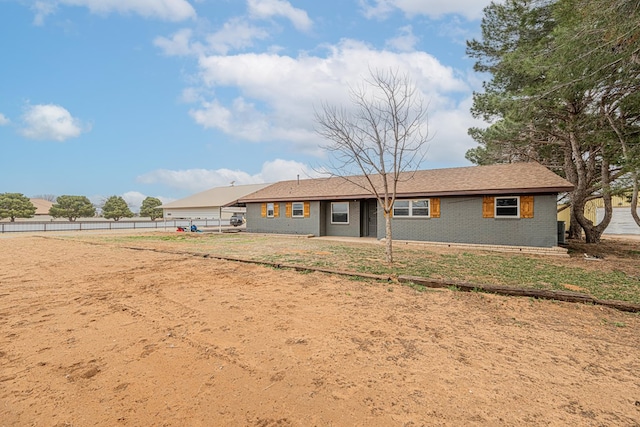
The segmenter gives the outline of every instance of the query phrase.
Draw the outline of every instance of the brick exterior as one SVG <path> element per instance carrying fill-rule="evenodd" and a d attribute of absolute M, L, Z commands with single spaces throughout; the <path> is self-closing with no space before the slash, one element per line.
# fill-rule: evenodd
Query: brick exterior
<path fill-rule="evenodd" d="M 288 218 L 285 216 L 286 208 L 286 203 L 280 203 L 279 213 L 279 217 L 270 218 L 262 217 L 261 203 L 248 203 L 246 207 L 246 229 L 250 232 L 262 233 L 293 234 L 302 235 L 311 234 L 316 236 L 320 235 L 320 202 L 310 202 L 310 214 L 308 218 Z"/>
<path fill-rule="evenodd" d="M 321 235 L 348 237 L 360 237 L 360 201 L 349 201 L 349 224 L 331 224 L 331 202 L 322 202 L 325 211 L 324 220 L 325 233 Z"/>
<path fill-rule="evenodd" d="M 555 193 L 551 195 L 534 195 L 534 217 L 525 219 L 519 218 L 483 218 L 482 211 L 482 197 L 453 197 L 441 198 L 441 217 L 424 219 L 412 218 L 393 218 L 392 223 L 393 238 L 397 240 L 406 240 L 497 245 L 545 247 L 557 246 L 557 201 Z M 378 237 L 384 237 L 384 218 L 379 210 L 378 215 Z"/>
<path fill-rule="evenodd" d="M 557 246 L 557 203 L 555 194 L 534 195 L 534 217 L 525 219 L 483 218 L 482 196 L 455 197 L 441 197 L 440 218 L 392 218 L 393 239 L 404 240 L 517 246 L 550 247 Z M 331 201 L 311 201 L 310 206 L 310 218 L 285 218 L 285 203 L 280 203 L 280 218 L 262 218 L 260 203 L 247 203 L 247 231 L 263 233 L 302 234 L 354 237 L 361 237 L 361 224 L 360 201 L 349 201 L 349 224 L 331 224 Z M 377 238 L 385 238 L 385 221 L 381 209 L 377 211 Z"/>

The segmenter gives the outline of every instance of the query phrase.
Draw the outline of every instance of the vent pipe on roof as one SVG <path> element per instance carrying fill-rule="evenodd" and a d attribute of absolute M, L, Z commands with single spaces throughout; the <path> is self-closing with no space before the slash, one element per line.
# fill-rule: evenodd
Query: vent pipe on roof
<path fill-rule="evenodd" d="M 299 173 L 297 176 L 297 182 L 299 186 L 300 177 Z"/>

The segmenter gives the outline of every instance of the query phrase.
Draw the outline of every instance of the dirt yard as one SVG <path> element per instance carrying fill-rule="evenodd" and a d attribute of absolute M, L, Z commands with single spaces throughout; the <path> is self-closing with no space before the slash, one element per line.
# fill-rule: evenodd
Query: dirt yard
<path fill-rule="evenodd" d="M 159 252 L 126 249 L 112 245 L 65 241 L 52 236 L 0 237 L 0 426 L 517 426 L 640 426 L 640 316 L 602 307 L 443 290 L 419 292 L 397 284 L 360 281 L 318 273 L 305 274 L 240 263 Z"/>

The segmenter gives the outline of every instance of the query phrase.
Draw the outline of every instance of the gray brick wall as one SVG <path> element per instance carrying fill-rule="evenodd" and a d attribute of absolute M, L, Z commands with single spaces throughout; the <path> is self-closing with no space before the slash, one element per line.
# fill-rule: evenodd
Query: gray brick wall
<path fill-rule="evenodd" d="M 246 220 L 246 228 L 248 232 L 289 234 L 312 234 L 316 236 L 328 235 L 333 236 L 360 237 L 360 201 L 349 201 L 349 224 L 331 224 L 331 202 L 325 201 L 310 202 L 310 216 L 306 218 L 285 218 L 285 211 L 286 203 L 280 203 L 280 216 L 276 218 L 266 218 L 262 217 L 261 203 L 247 203 Z"/>
<path fill-rule="evenodd" d="M 392 222 L 393 238 L 399 240 L 410 240 L 461 243 L 544 247 L 557 246 L 557 203 L 555 195 L 535 195 L 534 200 L 534 218 L 526 219 L 482 218 L 482 197 L 455 197 L 441 198 L 441 217 L 424 219 L 412 218 L 393 218 Z M 384 237 L 384 218 L 379 210 L 378 215 L 378 238 Z"/>
<path fill-rule="evenodd" d="M 526 219 L 482 218 L 482 197 L 441 197 L 441 218 L 392 218 L 393 238 L 399 240 L 407 240 L 462 243 L 544 247 L 557 246 L 557 210 L 556 195 L 535 195 L 534 200 L 534 218 Z M 280 218 L 262 218 L 261 213 L 261 203 L 247 204 L 247 231 L 263 233 L 304 234 L 355 237 L 360 237 L 360 201 L 349 201 L 349 224 L 331 224 L 331 202 L 310 202 L 310 218 L 285 218 L 285 203 L 280 203 Z M 378 209 L 377 230 L 377 238 L 385 238 L 385 222 L 381 209 Z"/>
<path fill-rule="evenodd" d="M 325 235 L 330 236 L 353 237 L 360 237 L 360 201 L 349 201 L 349 224 L 331 224 L 331 202 L 322 202 L 325 204 L 324 229 Z"/>
<path fill-rule="evenodd" d="M 320 202 L 310 202 L 310 216 L 307 218 L 286 218 L 285 214 L 286 210 L 286 203 L 280 203 L 279 213 L 279 217 L 275 218 L 266 218 L 262 217 L 261 203 L 251 203 L 247 204 L 246 219 L 246 228 L 248 232 L 265 233 L 290 234 L 299 234 L 301 235 L 312 234 L 316 236 L 320 235 Z"/>

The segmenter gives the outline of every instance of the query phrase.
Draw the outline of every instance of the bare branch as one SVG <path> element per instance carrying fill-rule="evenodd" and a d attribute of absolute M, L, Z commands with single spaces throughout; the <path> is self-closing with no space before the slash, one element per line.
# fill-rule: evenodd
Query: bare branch
<path fill-rule="evenodd" d="M 424 159 L 425 147 L 429 141 L 427 122 L 427 108 L 415 85 L 407 75 L 402 75 L 396 70 L 370 70 L 370 75 L 359 85 L 350 89 L 351 108 L 337 107 L 323 103 L 320 111 L 315 112 L 318 134 L 330 142 L 324 147 L 331 156 L 329 167 L 333 176 L 340 176 L 364 189 L 377 199 L 384 212 L 386 220 L 387 260 L 392 262 L 391 235 L 391 213 L 396 197 L 397 186 L 403 172 L 415 172 Z M 353 180 L 348 176 L 357 174 L 364 175 L 364 186 L 361 179 Z"/>

